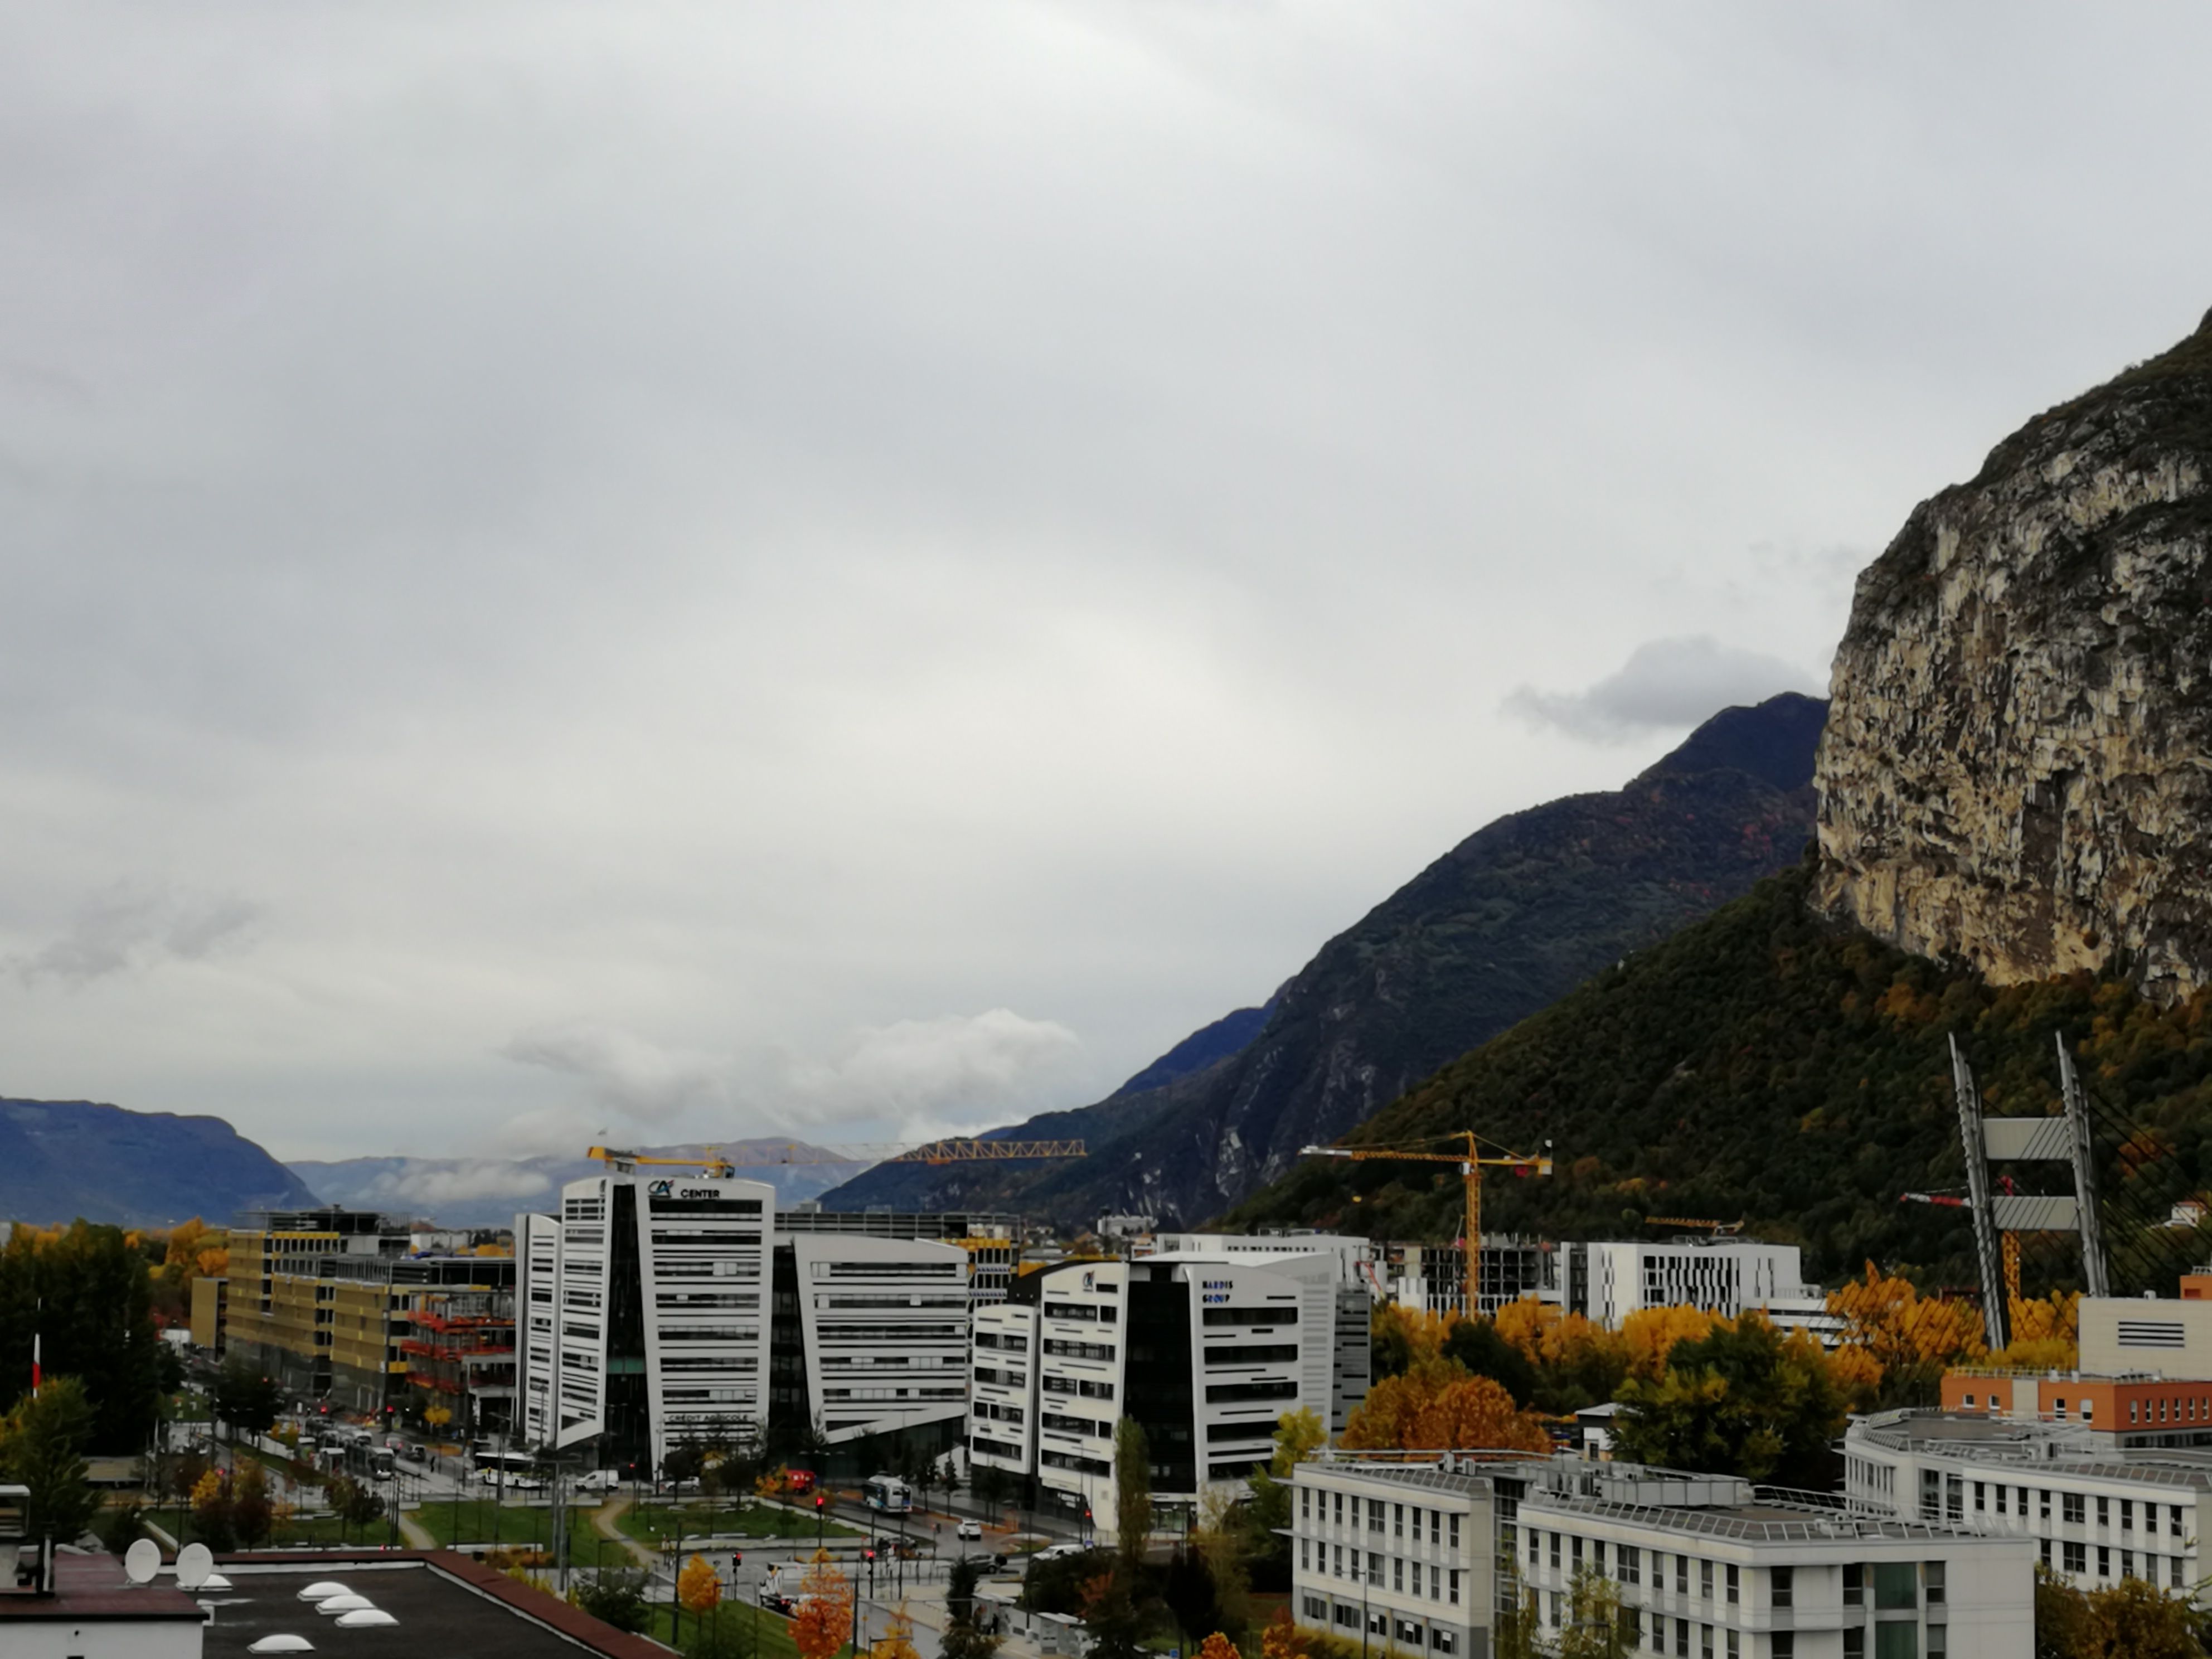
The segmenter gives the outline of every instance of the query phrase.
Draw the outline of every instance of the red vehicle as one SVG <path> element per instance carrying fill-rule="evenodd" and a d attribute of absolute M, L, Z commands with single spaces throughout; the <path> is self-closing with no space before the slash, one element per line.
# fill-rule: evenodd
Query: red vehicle
<path fill-rule="evenodd" d="M 791 1492 L 794 1494 L 804 1494 L 813 1491 L 816 1482 L 815 1472 L 805 1469 L 794 1469 L 788 1472 L 788 1483 Z"/>

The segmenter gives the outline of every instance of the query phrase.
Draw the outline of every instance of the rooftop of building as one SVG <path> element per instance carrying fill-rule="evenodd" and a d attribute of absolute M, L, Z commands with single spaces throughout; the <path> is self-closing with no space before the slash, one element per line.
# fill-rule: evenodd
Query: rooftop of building
<path fill-rule="evenodd" d="M 1425 1465 L 1389 1464 L 1346 1460 L 1324 1460 L 1298 1464 L 1293 1479 L 1305 1475 L 1345 1477 L 1382 1482 L 1396 1488 L 1443 1493 L 1463 1497 L 1485 1495 L 1493 1485 L 1486 1475 L 1452 1472 Z"/>
<path fill-rule="evenodd" d="M 641 1637 L 625 1634 L 556 1598 L 456 1553 L 426 1552 L 362 1556 L 225 1560 L 219 1568 L 233 1587 L 216 1598 L 216 1621 L 204 1632 L 204 1659 L 244 1659 L 254 1642 L 280 1632 L 303 1636 L 324 1648 L 340 1637 L 345 1651 L 366 1656 L 464 1652 L 477 1659 L 578 1659 L 579 1653 L 605 1656 L 605 1659 L 665 1659 L 667 1650 Z M 298 1592 L 320 1581 L 341 1583 L 398 1620 L 394 1626 L 337 1632 Z"/>
<path fill-rule="evenodd" d="M 1893 1450 L 1972 1456 L 1978 1466 L 2030 1465 L 2045 1472 L 2088 1474 L 2164 1486 L 2212 1489 L 2212 1448 L 2118 1448 L 2087 1426 L 1934 1411 L 1897 1411 L 1853 1421 L 1847 1432 L 1846 1441 L 1870 1442 Z"/>
<path fill-rule="evenodd" d="M 1687 1535 L 1692 1534 L 1754 1543 L 1810 1543 L 1837 1540 L 1942 1540 L 1966 1543 L 2004 1541 L 1937 1523 L 1903 1521 L 1856 1513 L 1823 1494 L 1806 1494 L 1802 1501 L 1758 1488 L 1750 1502 L 1695 1506 L 1632 1503 L 1533 1486 L 1521 1500 L 1522 1514 L 1538 1509 L 1577 1514 Z"/>
<path fill-rule="evenodd" d="M 49 1595 L 13 1592 L 0 1594 L 0 1629 L 16 1623 L 111 1624 L 141 1621 L 198 1621 L 204 1615 L 192 1597 L 160 1583 L 137 1586 L 128 1580 L 121 1558 L 106 1553 L 81 1554 L 64 1550 L 55 1554 L 53 1593 Z M 0 1636 L 0 1650 L 10 1645 L 8 1638 Z"/>

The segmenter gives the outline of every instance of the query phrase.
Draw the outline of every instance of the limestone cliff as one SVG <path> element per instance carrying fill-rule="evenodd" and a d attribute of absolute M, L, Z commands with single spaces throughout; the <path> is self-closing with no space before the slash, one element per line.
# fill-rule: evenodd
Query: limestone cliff
<path fill-rule="evenodd" d="M 1817 760 L 1821 906 L 1915 953 L 1971 963 L 1999 984 L 2110 964 L 2164 1002 L 2212 981 L 2212 314 L 2196 333 L 2166 353 L 2035 419 L 1992 452 L 1977 477 L 1923 502 L 1860 581 L 1833 672 L 1831 713 Z"/>

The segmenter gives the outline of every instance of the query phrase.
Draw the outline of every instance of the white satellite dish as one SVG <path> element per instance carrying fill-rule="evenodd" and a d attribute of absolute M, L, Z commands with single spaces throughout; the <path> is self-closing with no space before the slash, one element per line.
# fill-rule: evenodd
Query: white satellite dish
<path fill-rule="evenodd" d="M 316 1611 L 322 1615 L 337 1615 L 356 1611 L 374 1610 L 374 1604 L 366 1597 L 352 1594 L 349 1594 L 325 1599 L 316 1606 Z"/>
<path fill-rule="evenodd" d="M 372 1607 L 348 1611 L 341 1614 L 336 1620 L 337 1626 L 343 1628 L 356 1628 L 397 1626 L 399 1621 L 391 1613 Z"/>
<path fill-rule="evenodd" d="M 186 1590 L 195 1589 L 204 1584 L 213 1571 L 214 1565 L 211 1553 L 203 1543 L 195 1542 L 185 1545 L 179 1553 L 176 1561 L 176 1578 L 179 1588 Z"/>
<path fill-rule="evenodd" d="M 145 1584 L 153 1581 L 161 1565 L 160 1547 L 149 1539 L 140 1539 L 130 1545 L 125 1554 L 124 1567 L 129 1581 L 135 1584 Z"/>
<path fill-rule="evenodd" d="M 294 1634 L 273 1634 L 255 1641 L 247 1647 L 247 1652 L 253 1654 L 297 1654 L 314 1651 L 313 1644 L 305 1638 Z"/>
<path fill-rule="evenodd" d="M 297 1599 L 312 1601 L 319 1601 L 333 1595 L 349 1594 L 349 1587 L 334 1581 L 319 1581 L 305 1587 L 297 1593 Z"/>

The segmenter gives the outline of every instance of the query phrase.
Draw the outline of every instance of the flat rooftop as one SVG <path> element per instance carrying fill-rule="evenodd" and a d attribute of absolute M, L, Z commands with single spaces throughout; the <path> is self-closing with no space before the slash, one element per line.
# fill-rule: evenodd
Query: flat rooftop
<path fill-rule="evenodd" d="M 2037 1424 L 1971 1414 L 1930 1413 L 1889 1417 L 1855 1426 L 1846 1440 L 1862 1440 L 1898 1450 L 1920 1450 L 1939 1455 L 1969 1455 L 2009 1481 L 2017 1481 L 2027 1469 L 2130 1479 L 2160 1485 L 2212 1487 L 2212 1447 L 2112 1448 L 2079 1425 Z"/>
<path fill-rule="evenodd" d="M 1762 1502 L 1735 1506 L 1678 1507 L 1637 1504 L 1533 1490 L 1521 1502 L 1522 1516 L 1541 1510 L 1557 1510 L 1678 1533 L 1753 1542 L 1815 1542 L 1841 1539 L 2009 1543 L 2018 1540 L 1970 1533 L 1962 1528 L 1856 1514 L 1839 1506 L 1832 1510 Z"/>
<path fill-rule="evenodd" d="M 105 1625 L 143 1621 L 196 1621 L 201 1615 L 192 1599 L 160 1581 L 143 1587 L 128 1582 L 120 1557 L 103 1553 L 79 1554 L 64 1552 L 56 1554 L 54 1595 L 0 1594 L 0 1631 L 15 1623 L 88 1623 Z M 0 1651 L 9 1648 L 9 1638 L 0 1635 Z"/>
<path fill-rule="evenodd" d="M 249 1559 L 224 1560 L 217 1568 L 234 1588 L 204 1598 L 214 1603 L 215 1622 L 204 1632 L 204 1659 L 243 1659 L 253 1642 L 276 1632 L 301 1635 L 325 1652 L 339 1649 L 361 1659 L 421 1659 L 425 1654 L 462 1654 L 475 1659 L 579 1659 L 580 1653 L 607 1655 L 607 1659 L 666 1659 L 667 1650 L 639 1637 L 616 1631 L 573 1607 L 459 1555 L 447 1551 L 289 1559 L 277 1565 Z M 325 1581 L 341 1583 L 398 1620 L 395 1626 L 343 1630 L 297 1595 L 307 1584 Z"/>

